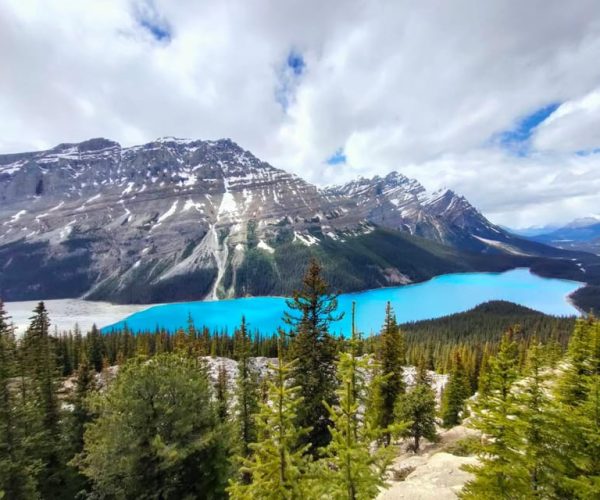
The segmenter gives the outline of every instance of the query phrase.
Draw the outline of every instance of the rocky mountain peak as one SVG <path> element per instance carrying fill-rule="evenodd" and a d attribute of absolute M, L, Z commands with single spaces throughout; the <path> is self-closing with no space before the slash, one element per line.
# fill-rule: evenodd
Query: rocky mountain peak
<path fill-rule="evenodd" d="M 600 224 L 600 216 L 590 216 L 578 218 L 572 221 L 563 227 L 567 228 L 583 228 L 588 227 L 594 225 Z"/>
<path fill-rule="evenodd" d="M 102 138 L 95 138 L 88 140 L 84 141 L 78 144 L 70 145 L 71 147 L 76 146 L 80 152 L 96 152 L 108 149 L 120 149 L 121 145 L 117 142 L 108 139 Z"/>
<path fill-rule="evenodd" d="M 109 139 L 97 138 L 74 144 L 62 144 L 45 151 L 0 156 L 0 257 L 4 267 L 0 268 L 0 288 L 14 295 L 10 276 L 18 283 L 25 269 L 58 266 L 60 270 L 51 271 L 69 283 L 64 293 L 129 302 L 207 297 L 216 298 L 251 293 L 250 284 L 267 280 L 280 286 L 288 269 L 279 269 L 272 277 L 249 280 L 253 270 L 272 265 L 263 261 L 283 248 L 292 255 L 299 247 L 330 249 L 374 232 L 377 228 L 419 236 L 446 245 L 480 251 L 492 246 L 503 248 L 495 239 L 507 238 L 463 198 L 448 190 L 429 194 L 419 182 L 398 172 L 358 180 L 321 190 L 297 176 L 271 166 L 229 139 L 209 141 L 163 137 L 143 145 L 124 147 Z M 384 283 L 406 281 L 402 271 L 386 269 L 379 279 Z M 31 289 L 18 290 L 22 296 L 44 296 L 36 275 L 31 277 Z M 139 283 L 146 283 L 147 290 L 138 290 Z"/>

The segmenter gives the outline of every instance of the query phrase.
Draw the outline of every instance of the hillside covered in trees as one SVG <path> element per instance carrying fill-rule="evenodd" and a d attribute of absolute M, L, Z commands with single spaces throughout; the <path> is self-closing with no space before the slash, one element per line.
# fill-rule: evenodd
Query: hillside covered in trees
<path fill-rule="evenodd" d="M 424 443 L 437 441 L 440 429 L 466 423 L 482 436 L 472 450 L 480 459 L 460 496 L 467 498 L 598 498 L 600 492 L 600 323 L 594 319 L 551 318 L 507 303 L 490 303 L 453 317 L 399 326 L 389 303 L 380 334 L 366 339 L 353 327 L 345 339 L 331 336 L 329 327 L 339 319 L 336 295 L 331 293 L 317 262 L 310 264 L 301 287 L 288 302 L 287 329 L 272 337 L 250 336 L 244 320 L 233 334 L 209 332 L 192 324 L 173 335 L 158 331 L 134 335 L 126 330 L 103 335 L 96 329 L 53 335 L 44 303 L 39 304 L 24 335 L 17 339 L 0 303 L 0 499 L 50 498 L 355 499 L 375 498 L 390 480 L 391 461 L 404 449 L 418 454 Z M 238 361 L 233 376 L 223 368 L 211 374 L 205 356 L 227 356 Z M 438 402 L 431 380 L 431 370 L 448 373 L 448 381 Z M 272 357 L 268 371 L 256 369 L 255 356 Z M 408 363 L 418 367 L 410 385 L 403 375 Z"/>

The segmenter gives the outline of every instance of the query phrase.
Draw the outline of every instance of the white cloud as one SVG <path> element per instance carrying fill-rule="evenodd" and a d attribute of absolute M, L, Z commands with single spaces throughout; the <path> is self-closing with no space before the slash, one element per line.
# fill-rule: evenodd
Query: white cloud
<path fill-rule="evenodd" d="M 598 158 L 593 156 L 581 157 L 563 154 L 536 154 L 527 158 L 510 157 L 499 151 L 482 149 L 459 155 L 447 155 L 423 164 L 412 164 L 403 169 L 406 174 L 421 179 L 424 185 L 431 189 L 448 186 L 463 194 L 493 221 L 511 227 L 526 227 L 545 224 L 549 221 L 565 223 L 579 217 L 597 213 L 600 205 L 600 177 L 598 173 Z"/>
<path fill-rule="evenodd" d="M 580 0 L 567 6 L 560 0 L 533 0 L 526 2 L 456 0 L 452 2 L 425 1 L 365 2 L 360 0 L 281 2 L 262 0 L 230 0 L 226 2 L 150 1 L 7 0 L 0 4 L 0 153 L 36 149 L 101 135 L 129 145 L 168 135 L 199 138 L 229 137 L 276 166 L 293 171 L 316 183 L 340 182 L 358 175 L 382 174 L 396 168 L 432 187 L 442 183 L 463 193 L 496 222 L 518 225 L 543 223 L 596 212 L 599 204 L 596 176 L 600 155 L 578 156 L 573 151 L 599 148 L 597 96 L 600 83 L 600 14 L 596 0 Z M 490 137 L 514 126 L 519 119 L 552 102 L 564 103 L 532 136 L 533 154 L 517 158 L 490 141 Z M 301 55 L 306 65 L 300 79 L 282 69 L 291 50 Z M 326 166 L 323 161 L 342 147 L 348 163 Z M 293 95 L 285 111 L 277 99 L 283 80 Z M 170 34 L 159 41 L 140 18 Z"/>
<path fill-rule="evenodd" d="M 533 143 L 539 149 L 569 152 L 584 152 L 600 148 L 600 87 L 578 99 L 570 100 L 564 103 L 545 121 L 537 128 Z"/>

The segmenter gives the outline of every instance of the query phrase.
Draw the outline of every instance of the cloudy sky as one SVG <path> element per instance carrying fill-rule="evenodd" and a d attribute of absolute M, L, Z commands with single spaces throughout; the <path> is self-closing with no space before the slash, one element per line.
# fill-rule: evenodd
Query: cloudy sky
<path fill-rule="evenodd" d="M 166 136 L 209 139 L 228 137 L 275 166 L 293 171 L 316 184 L 339 183 L 360 175 L 370 176 L 396 170 L 416 178 L 429 188 L 450 187 L 463 194 L 495 222 L 517 227 L 568 221 L 572 218 L 600 213 L 600 5 L 597 0 L 424 0 L 416 1 L 231 0 L 207 1 L 193 0 L 1 0 L 0 11 L 0 153 L 40 149 L 100 136 L 114 139 L 127 146 Z"/>

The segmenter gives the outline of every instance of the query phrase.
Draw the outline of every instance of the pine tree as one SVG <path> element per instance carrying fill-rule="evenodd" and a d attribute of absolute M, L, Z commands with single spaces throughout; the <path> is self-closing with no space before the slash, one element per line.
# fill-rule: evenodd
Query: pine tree
<path fill-rule="evenodd" d="M 428 369 L 428 364 L 426 358 L 421 357 L 417 365 L 416 369 L 416 373 L 415 384 L 420 385 L 418 384 L 423 384 L 428 385 L 430 388 L 433 382 L 432 378 L 429 374 Z"/>
<path fill-rule="evenodd" d="M 387 302 L 385 321 L 379 340 L 380 344 L 377 353 L 378 365 L 382 376 L 378 384 L 374 389 L 375 393 L 373 396 L 376 403 L 375 413 L 376 425 L 383 429 L 389 428 L 394 422 L 396 405 L 399 398 L 406 390 L 403 375 L 403 365 L 405 357 L 405 348 L 402 334 L 397 324 L 391 304 Z M 383 443 L 387 446 L 391 441 L 391 434 L 386 432 L 383 436 Z"/>
<path fill-rule="evenodd" d="M 195 325 L 191 312 L 188 312 L 187 325 L 188 323 L 187 332 L 187 333 L 189 337 L 193 342 L 197 340 L 198 336 L 198 333 L 195 327 Z"/>
<path fill-rule="evenodd" d="M 90 407 L 89 400 L 97 389 L 96 372 L 88 363 L 84 356 L 77 370 L 74 388 L 67 400 L 73 408 L 65 419 L 64 430 L 66 444 L 67 468 L 66 473 L 67 483 L 63 491 L 62 498 L 74 498 L 82 495 L 89 490 L 90 485 L 86 478 L 78 471 L 75 456 L 82 452 L 84 444 L 84 434 L 86 425 L 93 421 L 94 415 Z"/>
<path fill-rule="evenodd" d="M 554 474 L 557 472 L 555 456 L 558 448 L 555 428 L 552 416 L 551 400 L 547 394 L 547 385 L 549 373 L 543 363 L 544 359 L 544 349 L 541 344 L 534 342 L 528 351 L 526 377 L 517 383 L 514 391 L 515 395 L 515 403 L 518 407 L 513 424 L 520 437 L 517 443 L 522 451 L 522 456 L 528 480 L 528 489 L 525 494 L 532 498 L 551 498 L 555 495 L 552 486 Z"/>
<path fill-rule="evenodd" d="M 75 459 L 83 473 L 93 483 L 93 494 L 98 498 L 223 498 L 225 485 L 230 472 L 226 433 L 218 418 L 216 406 L 207 373 L 193 359 L 177 354 L 162 354 L 147 360 L 132 359 L 121 367 L 117 376 L 105 392 L 98 393 L 91 401 L 99 417 L 86 426 L 83 452 Z"/>
<path fill-rule="evenodd" d="M 322 276 L 319 264 L 314 259 L 310 264 L 303 281 L 302 290 L 294 292 L 293 299 L 286 302 L 290 311 L 285 313 L 284 321 L 293 328 L 290 356 L 296 360 L 292 372 L 293 383 L 300 387 L 300 394 L 304 402 L 298 409 L 296 425 L 301 428 L 310 428 L 309 434 L 305 438 L 305 442 L 311 444 L 311 453 L 316 454 L 319 448 L 327 445 L 331 438 L 328 427 L 332 424 L 323 402 L 331 405 L 335 403 L 335 366 L 336 344 L 329 332 L 330 323 L 341 319 L 342 315 L 335 313 L 337 306 L 337 295 L 329 293 L 329 288 Z"/>
<path fill-rule="evenodd" d="M 487 394 L 477 400 L 471 426 L 481 432 L 484 438 L 479 450 L 480 465 L 464 468 L 475 474 L 475 478 L 467 483 L 461 493 L 461 498 L 470 499 L 492 498 L 505 499 L 523 498 L 529 491 L 529 479 L 523 455 L 520 451 L 522 443 L 514 421 L 518 412 L 513 386 L 518 376 L 519 350 L 514 338 L 514 330 L 509 330 L 502 338 L 498 354 L 489 361 L 489 377 Z"/>
<path fill-rule="evenodd" d="M 84 354 L 83 349 L 83 340 L 80 329 L 77 323 L 75 325 L 73 337 L 73 369 L 77 370 L 80 364 L 83 354 Z"/>
<path fill-rule="evenodd" d="M 87 337 L 88 347 L 87 358 L 90 365 L 99 373 L 102 371 L 103 363 L 103 352 L 101 339 L 101 335 L 94 323 Z M 128 352 L 128 347 L 123 350 Z M 129 356 L 126 354 L 125 359 Z M 128 334 L 125 329 L 125 334 Z"/>
<path fill-rule="evenodd" d="M 570 340 L 567 352 L 567 367 L 563 370 L 563 374 L 559 379 L 557 397 L 560 402 L 566 405 L 575 406 L 586 400 L 588 390 L 587 377 L 591 375 L 594 371 L 593 360 L 593 342 L 594 332 L 596 328 L 594 318 L 578 320 Z"/>
<path fill-rule="evenodd" d="M 436 428 L 436 402 L 435 393 L 432 388 L 430 379 L 425 368 L 425 364 L 421 363 L 417 372 L 417 382 L 414 388 L 399 397 L 396 408 L 396 420 L 402 422 L 408 422 L 408 427 L 402 432 L 402 436 L 413 438 L 413 451 L 418 452 L 420 448 L 420 442 L 423 437 L 432 442 L 436 442 L 438 438 Z"/>
<path fill-rule="evenodd" d="M 87 359 L 84 358 L 77 371 L 74 392 L 71 401 L 73 408 L 71 413 L 72 427 L 71 445 L 75 448 L 75 453 L 79 453 L 83 449 L 85 425 L 92 421 L 93 415 L 88 400 L 93 393 L 97 390 L 97 385 L 95 375 L 95 370 L 88 364 Z"/>
<path fill-rule="evenodd" d="M 552 368 L 555 368 L 562 357 L 563 351 L 562 347 L 559 341 L 558 336 L 555 330 L 548 341 L 544 346 L 542 352 L 543 360 L 545 364 Z"/>
<path fill-rule="evenodd" d="M 22 341 L 20 348 L 22 353 L 23 371 L 30 382 L 30 388 L 27 396 L 39 413 L 41 421 L 41 433 L 36 448 L 43 467 L 40 471 L 38 482 L 42 495 L 46 498 L 58 498 L 65 486 L 65 448 L 62 440 L 60 423 L 61 413 L 57 392 L 58 388 L 57 372 L 58 368 L 55 349 L 55 340 L 49 336 L 49 319 L 44 303 L 40 302 L 34 311 L 34 315 Z"/>
<path fill-rule="evenodd" d="M 224 363 L 219 364 L 216 388 L 217 412 L 219 420 L 224 423 L 227 421 L 229 413 L 229 400 L 228 377 L 227 371 Z"/>
<path fill-rule="evenodd" d="M 69 345 L 69 335 L 64 334 L 60 340 L 58 344 L 57 355 L 58 364 L 61 368 L 61 376 L 67 377 L 73 373 L 73 368 L 71 355 Z M 55 336 L 58 338 L 58 335 Z"/>
<path fill-rule="evenodd" d="M 242 317 L 240 328 L 235 332 L 234 339 L 234 354 L 238 361 L 237 390 L 237 424 L 239 432 L 240 448 L 240 455 L 246 459 L 250 454 L 250 444 L 256 441 L 256 428 L 255 415 L 258 411 L 258 392 L 259 386 L 257 373 L 251 363 L 250 357 L 252 344 L 247 328 L 245 317 Z"/>
<path fill-rule="evenodd" d="M 187 333 L 183 328 L 179 328 L 175 333 L 173 340 L 173 344 L 174 352 L 178 352 L 182 354 L 186 354 L 191 353 L 192 349 L 191 348 L 191 344 Z"/>
<path fill-rule="evenodd" d="M 592 317 L 587 320 L 579 320 L 570 341 L 563 369 L 558 381 L 556 395 L 558 419 L 555 428 L 559 430 L 562 442 L 557 455 L 561 460 L 561 474 L 555 477 L 556 490 L 564 497 L 585 498 L 600 498 L 600 323 Z"/>
<path fill-rule="evenodd" d="M 470 394 L 470 384 L 463 364 L 462 357 L 457 349 L 454 354 L 452 369 L 449 375 L 449 379 L 442 396 L 441 413 L 442 420 L 444 427 L 452 427 L 461 423 L 466 408 L 465 403 Z"/>
<path fill-rule="evenodd" d="M 190 345 L 191 353 L 196 356 L 204 356 L 207 352 L 207 347 L 203 338 L 196 328 L 194 320 L 190 312 L 189 311 L 187 322 L 187 333 L 190 340 Z"/>
<path fill-rule="evenodd" d="M 231 499 L 284 500 L 311 498 L 307 493 L 308 487 L 305 477 L 308 459 L 304 456 L 311 444 L 300 445 L 301 439 L 308 433 L 308 429 L 296 427 L 298 408 L 304 404 L 299 386 L 291 386 L 293 379 L 290 375 L 296 371 L 296 360 L 285 363 L 282 354 L 282 344 L 280 340 L 278 351 L 278 365 L 270 368 L 275 371 L 275 380 L 269 382 L 268 401 L 260 404 L 260 409 L 257 418 L 258 441 L 249 445 L 253 453 L 247 458 L 239 457 L 242 464 L 242 473 L 251 478 L 248 484 L 243 477 L 236 481 L 230 481 L 229 493 Z"/>
<path fill-rule="evenodd" d="M 339 382 L 338 394 L 339 404 L 332 406 L 326 405 L 333 423 L 331 428 L 332 440 L 324 452 L 324 457 L 320 462 L 320 492 L 314 491 L 315 496 L 324 498 L 356 500 L 376 497 L 384 482 L 385 473 L 393 457 L 394 451 L 389 447 L 384 447 L 371 451 L 371 444 L 381 437 L 382 430 L 373 428 L 370 421 L 364 418 L 364 408 L 367 402 L 368 385 L 365 378 L 373 362 L 369 356 L 357 357 L 360 342 L 354 326 L 354 313 L 355 307 L 353 303 L 352 335 L 347 352 L 342 353 L 337 364 L 337 375 Z"/>
<path fill-rule="evenodd" d="M 13 332 L 9 326 L 2 301 L 0 301 L 0 498 L 13 499 L 26 499 L 38 497 L 36 476 L 41 463 L 34 458 L 33 449 L 27 445 L 27 438 L 32 432 L 31 412 L 26 410 L 26 403 L 16 385 L 17 368 L 15 363 L 16 355 L 16 346 Z"/>
<path fill-rule="evenodd" d="M 478 380 L 478 385 L 477 389 L 480 397 L 484 397 L 487 393 L 489 377 L 488 374 L 490 354 L 487 345 L 483 352 L 479 371 Z"/>
<path fill-rule="evenodd" d="M 579 498 L 600 498 L 600 374 L 593 374 L 587 381 L 587 389 L 588 395 L 585 401 L 570 414 L 568 418 L 569 439 L 567 444 L 573 457 L 572 462 L 576 469 L 564 478 L 564 482 L 569 490 Z"/>

